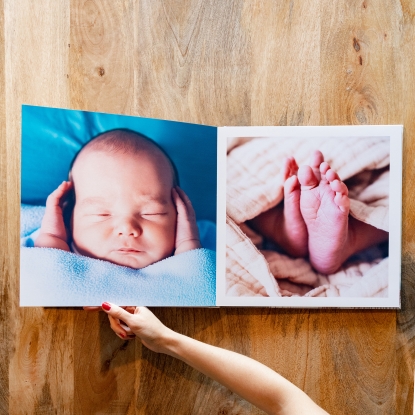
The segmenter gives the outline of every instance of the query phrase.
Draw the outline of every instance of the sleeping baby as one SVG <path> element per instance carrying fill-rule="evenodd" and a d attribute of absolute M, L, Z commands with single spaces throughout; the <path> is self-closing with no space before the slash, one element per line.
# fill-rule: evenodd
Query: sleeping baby
<path fill-rule="evenodd" d="M 170 256 L 201 247 L 199 239 L 194 210 L 188 197 L 178 186 L 175 168 L 165 153 L 150 139 L 128 130 L 112 130 L 99 135 L 84 146 L 73 161 L 68 181 L 63 182 L 47 199 L 46 208 L 39 235 L 35 242 L 35 246 L 61 249 L 135 269 L 140 269 Z M 74 202 L 66 227 L 64 219 L 64 201 L 72 191 L 74 195 Z"/>

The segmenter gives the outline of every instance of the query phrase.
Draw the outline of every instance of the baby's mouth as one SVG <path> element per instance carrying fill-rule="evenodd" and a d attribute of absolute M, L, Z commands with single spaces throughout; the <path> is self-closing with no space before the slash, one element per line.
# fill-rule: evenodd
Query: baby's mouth
<path fill-rule="evenodd" d="M 125 253 L 139 253 L 143 251 L 137 249 L 131 248 L 120 248 L 116 250 L 118 251 L 116 252 Z"/>

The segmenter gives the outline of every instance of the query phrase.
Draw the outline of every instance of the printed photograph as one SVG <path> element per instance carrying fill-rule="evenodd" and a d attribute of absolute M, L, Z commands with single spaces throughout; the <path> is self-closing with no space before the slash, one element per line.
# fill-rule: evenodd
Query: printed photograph
<path fill-rule="evenodd" d="M 115 303 L 124 305 L 195 306 L 215 305 L 216 251 L 216 183 L 217 145 L 216 128 L 168 121 L 126 116 L 30 106 L 22 106 L 21 271 L 21 306 L 99 306 L 105 298 Z"/>
<path fill-rule="evenodd" d="M 391 180 L 391 153 L 392 143 L 399 154 L 401 136 L 394 140 L 388 135 L 345 135 L 344 127 L 338 127 L 338 135 L 315 136 L 293 135 L 246 137 L 229 137 L 228 131 L 226 165 L 226 272 L 225 301 L 237 297 L 241 298 L 237 305 L 248 297 L 258 298 L 255 304 L 262 304 L 260 298 L 271 297 L 284 298 L 282 302 L 277 299 L 274 305 L 290 305 L 290 297 L 293 305 L 310 304 L 312 299 L 330 298 L 327 302 L 317 300 L 318 305 L 365 307 L 382 304 L 389 307 L 392 302 L 399 308 L 400 266 L 401 154 L 394 155 L 394 180 Z M 391 186 L 394 193 L 398 197 L 392 197 Z M 391 218 L 391 206 L 395 213 Z M 372 303 L 366 299 L 378 299 Z"/>

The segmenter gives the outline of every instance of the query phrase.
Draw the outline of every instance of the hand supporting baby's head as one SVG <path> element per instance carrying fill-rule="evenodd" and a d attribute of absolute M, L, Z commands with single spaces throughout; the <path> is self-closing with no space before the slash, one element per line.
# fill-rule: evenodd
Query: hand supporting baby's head
<path fill-rule="evenodd" d="M 173 164 L 165 153 L 152 141 L 136 133 L 126 130 L 113 130 L 100 135 L 89 142 L 83 147 L 74 160 L 70 174 L 70 181 L 62 183 L 48 198 L 40 234 L 34 246 L 69 250 L 69 240 L 73 250 L 88 257 L 110 261 L 116 264 L 139 269 L 176 254 L 200 247 L 195 215 L 190 201 L 182 190 L 177 187 L 177 176 Z M 64 224 L 62 208 L 63 201 L 71 190 L 73 194 L 73 206 L 70 210 L 69 236 Z"/>

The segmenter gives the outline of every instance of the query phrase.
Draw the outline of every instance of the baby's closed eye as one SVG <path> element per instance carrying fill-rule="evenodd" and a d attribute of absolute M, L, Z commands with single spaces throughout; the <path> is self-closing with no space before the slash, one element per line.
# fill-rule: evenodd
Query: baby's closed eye
<path fill-rule="evenodd" d="M 99 221 L 106 220 L 112 217 L 112 216 L 111 212 L 103 211 L 93 211 L 85 214 L 85 216 L 90 218 L 92 220 Z"/>
<path fill-rule="evenodd" d="M 164 205 L 166 204 L 153 203 L 149 203 L 139 209 L 139 215 L 145 218 L 158 217 L 168 215 L 169 211 L 169 209 Z"/>
<path fill-rule="evenodd" d="M 150 217 L 154 216 L 154 217 L 167 215 L 169 213 L 167 212 L 145 212 L 141 213 L 141 216 L 148 217 Z"/>
<path fill-rule="evenodd" d="M 89 210 L 91 211 L 87 211 L 84 213 L 88 216 L 111 216 L 112 213 L 108 210 Z"/>

